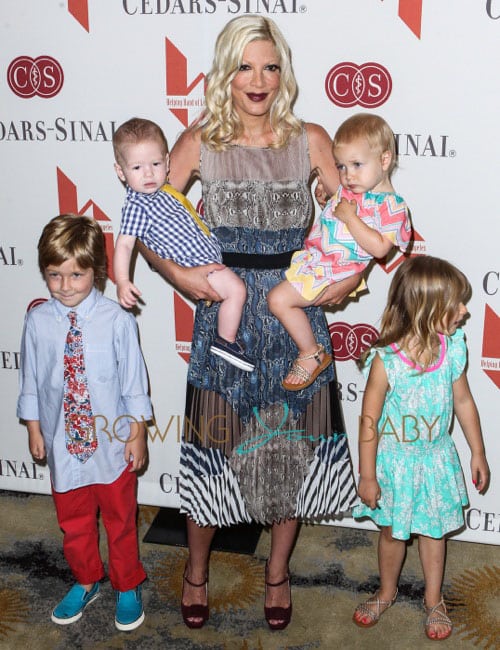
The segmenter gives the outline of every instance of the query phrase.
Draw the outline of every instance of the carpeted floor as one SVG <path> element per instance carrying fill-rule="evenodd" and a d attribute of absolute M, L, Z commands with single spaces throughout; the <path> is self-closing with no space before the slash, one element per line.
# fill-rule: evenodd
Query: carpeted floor
<path fill-rule="evenodd" d="M 293 579 L 293 617 L 290 626 L 283 632 L 270 632 L 263 618 L 263 570 L 269 547 L 269 534 L 263 530 L 254 556 L 219 552 L 212 553 L 210 580 L 210 620 L 202 630 L 189 630 L 183 624 L 178 607 L 186 549 L 141 542 L 141 555 L 150 579 L 144 584 L 145 623 L 132 633 L 119 633 L 114 626 L 114 597 L 108 580 L 103 582 L 100 598 L 88 608 L 79 622 L 63 627 L 50 622 L 50 611 L 73 582 L 61 551 L 61 538 L 50 497 L 0 491 L 0 648 L 49 650 L 117 648 L 198 650 L 203 649 L 252 650 L 357 648 L 384 649 L 431 648 L 437 645 L 424 637 L 421 600 L 424 587 L 415 544 L 410 545 L 400 584 L 400 595 L 396 604 L 373 629 L 362 630 L 352 624 L 351 617 L 356 603 L 377 588 L 376 534 L 368 531 L 326 526 L 302 526 L 291 564 Z M 500 648 L 500 547 L 449 541 L 444 595 L 453 603 L 452 614 L 456 627 L 451 639 L 439 644 L 438 648 Z M 147 532 L 158 509 L 141 506 L 139 520 L 140 540 Z"/>

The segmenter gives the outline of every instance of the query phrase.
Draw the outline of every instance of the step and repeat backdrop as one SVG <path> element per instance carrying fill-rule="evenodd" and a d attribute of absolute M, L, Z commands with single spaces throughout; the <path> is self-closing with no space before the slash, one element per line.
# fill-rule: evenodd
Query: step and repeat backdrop
<path fill-rule="evenodd" d="M 34 463 L 28 451 L 26 427 L 16 419 L 20 338 L 25 311 L 49 296 L 37 267 L 37 242 L 44 224 L 55 215 L 68 212 L 94 216 L 104 229 L 110 261 L 119 226 L 124 190 L 113 169 L 112 134 L 120 123 L 133 116 L 147 117 L 162 125 L 171 147 L 180 133 L 203 109 L 205 76 L 210 67 L 216 36 L 228 20 L 248 12 L 268 16 L 278 24 L 290 44 L 300 90 L 295 111 L 302 119 L 322 124 L 332 135 L 339 123 L 357 111 L 373 111 L 385 117 L 396 135 L 401 159 L 392 182 L 411 207 L 415 230 L 414 254 L 429 254 L 447 258 L 465 272 L 474 288 L 466 328 L 469 351 L 468 376 L 480 413 L 493 478 L 487 495 L 476 495 L 470 477 L 468 448 L 457 423 L 452 432 L 461 457 L 470 497 L 465 528 L 457 538 L 500 545 L 499 412 L 500 364 L 500 217 L 496 200 L 500 167 L 499 106 L 500 0 L 357 0 L 50 0 L 3 0 L 0 18 L 0 152 L 2 163 L 0 259 L 2 318 L 0 345 L 0 489 L 44 493 L 51 492 L 48 467 Z M 156 421 L 148 426 L 150 464 L 140 479 L 139 502 L 166 507 L 178 507 L 179 447 L 183 423 L 184 395 L 194 307 L 138 258 L 134 275 L 145 299 L 137 318 L 150 381 Z M 387 264 L 374 266 L 368 281 L 369 293 L 341 310 L 328 313 L 343 408 L 354 464 L 357 468 L 357 426 L 365 383 L 354 361 L 375 337 L 391 276 L 402 259 L 398 255 Z M 200 200 L 200 189 L 195 184 L 189 196 L 195 204 Z M 116 297 L 111 272 L 105 294 Z M 359 526 L 347 516 L 339 525 Z"/>

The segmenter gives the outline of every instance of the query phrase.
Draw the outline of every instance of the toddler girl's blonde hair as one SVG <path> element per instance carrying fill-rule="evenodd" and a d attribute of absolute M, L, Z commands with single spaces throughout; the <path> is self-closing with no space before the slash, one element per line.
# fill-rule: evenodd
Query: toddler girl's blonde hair
<path fill-rule="evenodd" d="M 338 145 L 347 144 L 359 139 L 365 139 L 368 143 L 371 149 L 377 151 L 381 154 L 386 151 L 389 151 L 391 155 L 391 162 L 388 170 L 389 178 L 397 166 L 397 155 L 396 144 L 394 134 L 386 121 L 378 115 L 367 113 L 359 113 L 350 117 L 341 124 L 336 133 L 333 140 L 333 151 Z"/>

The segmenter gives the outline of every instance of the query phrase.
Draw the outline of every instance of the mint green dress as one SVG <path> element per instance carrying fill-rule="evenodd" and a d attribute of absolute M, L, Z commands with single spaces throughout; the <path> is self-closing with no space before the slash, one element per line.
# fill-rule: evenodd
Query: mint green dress
<path fill-rule="evenodd" d="M 379 439 L 376 462 L 377 479 L 381 489 L 381 497 L 375 510 L 359 503 L 353 510 L 353 516 L 357 519 L 369 516 L 378 526 L 392 526 L 392 537 L 406 541 L 414 533 L 438 539 L 464 525 L 463 508 L 469 503 L 459 458 L 449 431 L 453 415 L 453 402 L 452 385 L 464 371 L 467 354 L 463 331 L 459 329 L 450 337 L 440 336 L 440 358 L 423 373 L 394 345 L 373 350 L 365 367 L 367 373 L 376 353 L 380 356 L 386 370 L 389 386 L 378 428 Z"/>

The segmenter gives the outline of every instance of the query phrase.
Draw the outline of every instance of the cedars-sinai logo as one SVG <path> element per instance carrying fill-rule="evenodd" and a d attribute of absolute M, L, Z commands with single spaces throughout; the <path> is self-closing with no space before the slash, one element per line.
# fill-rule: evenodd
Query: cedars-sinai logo
<path fill-rule="evenodd" d="M 329 325 L 329 329 L 335 361 L 358 360 L 362 353 L 370 347 L 377 339 L 379 334 L 374 326 L 364 323 L 360 323 L 352 325 L 345 322 L 337 321 Z"/>
<path fill-rule="evenodd" d="M 375 108 L 386 102 L 392 92 L 392 79 L 387 69 L 380 64 L 372 62 L 359 65 L 351 62 L 345 62 L 335 65 L 328 73 L 325 80 L 325 90 L 328 97 L 336 106 L 347 108 L 359 105 L 365 108 Z"/>
<path fill-rule="evenodd" d="M 18 96 L 22 98 L 30 98 L 36 96 L 43 98 L 50 98 L 58 94 L 62 87 L 64 82 L 64 75 L 63 70 L 58 61 L 49 56 L 44 55 L 34 58 L 27 56 L 20 56 L 13 60 L 10 64 L 7 71 L 7 78 L 8 84 L 12 91 Z"/>

